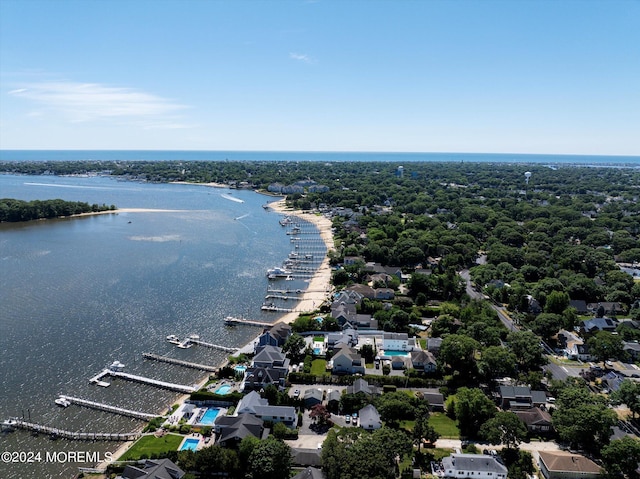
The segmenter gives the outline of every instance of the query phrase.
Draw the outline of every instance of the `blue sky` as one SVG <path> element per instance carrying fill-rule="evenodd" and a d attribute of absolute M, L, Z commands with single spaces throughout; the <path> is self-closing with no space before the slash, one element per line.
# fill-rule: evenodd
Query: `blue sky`
<path fill-rule="evenodd" d="M 110 0 L 0 0 L 0 149 L 149 149 L 476 152 L 640 155 L 640 2 L 636 0 L 375 1 L 329 0 L 308 1 Z"/>

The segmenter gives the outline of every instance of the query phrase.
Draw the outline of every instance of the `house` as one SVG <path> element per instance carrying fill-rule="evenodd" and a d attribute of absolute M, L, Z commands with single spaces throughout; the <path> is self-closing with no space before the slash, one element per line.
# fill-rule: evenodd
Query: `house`
<path fill-rule="evenodd" d="M 618 321 L 614 319 L 606 317 L 597 317 L 587 320 L 583 321 L 580 326 L 581 330 L 587 333 L 594 333 L 599 331 L 603 331 L 614 332 L 618 324 Z"/>
<path fill-rule="evenodd" d="M 406 366 L 405 357 L 399 356 L 392 356 L 390 360 L 391 362 L 391 368 L 394 370 L 401 370 L 406 369 Z"/>
<path fill-rule="evenodd" d="M 382 349 L 385 351 L 389 350 L 392 351 L 413 351 L 416 347 L 415 338 L 409 338 L 407 333 L 398 333 L 385 332 L 383 335 L 383 340 Z"/>
<path fill-rule="evenodd" d="M 569 306 L 575 308 L 577 313 L 578 314 L 582 315 L 587 314 L 589 310 L 588 309 L 586 301 L 582 300 L 570 300 Z"/>
<path fill-rule="evenodd" d="M 631 342 L 623 342 L 623 349 L 634 363 L 636 361 L 640 358 L 640 344 L 636 340 Z"/>
<path fill-rule="evenodd" d="M 539 451 L 539 468 L 545 479 L 597 479 L 600 475 L 600 467 L 595 463 L 589 459 L 581 455 L 562 451 Z"/>
<path fill-rule="evenodd" d="M 267 345 L 259 349 L 252 362 L 252 367 L 256 368 L 260 367 L 274 369 L 281 369 L 288 373 L 290 361 L 283 352 L 281 348 L 270 345 Z"/>
<path fill-rule="evenodd" d="M 255 345 L 256 352 L 261 351 L 264 346 L 269 345 L 277 347 L 282 347 L 292 332 L 291 326 L 289 324 L 282 322 L 278 322 L 269 329 L 264 331 L 262 335 L 259 336 L 256 346 Z"/>
<path fill-rule="evenodd" d="M 127 465 L 120 477 L 122 479 L 138 479 L 142 478 L 147 479 L 181 479 L 186 473 L 170 460 L 168 459 L 161 459 L 151 460 L 147 459 L 142 465 L 138 464 L 134 465 Z"/>
<path fill-rule="evenodd" d="M 346 288 L 347 291 L 353 291 L 358 293 L 364 298 L 371 299 L 375 299 L 375 292 L 373 288 L 367 285 L 361 284 L 355 284 Z"/>
<path fill-rule="evenodd" d="M 389 288 L 378 288 L 374 290 L 374 298 L 378 300 L 393 300 L 395 297 L 395 293 L 393 289 Z"/>
<path fill-rule="evenodd" d="M 378 273 L 369 276 L 368 279 L 374 286 L 377 284 L 384 284 L 386 288 L 389 284 L 393 278 L 392 276 L 385 273 Z"/>
<path fill-rule="evenodd" d="M 341 332 L 333 333 L 328 333 L 326 336 L 326 346 L 328 350 L 332 350 L 343 346 L 352 347 L 356 345 L 358 341 L 358 336 L 354 329 L 346 329 Z"/>
<path fill-rule="evenodd" d="M 305 391 L 304 396 L 304 401 L 305 407 L 309 409 L 318 404 L 321 404 L 323 401 L 323 390 L 316 388 L 310 388 Z"/>
<path fill-rule="evenodd" d="M 291 479 L 326 479 L 326 477 L 321 469 L 309 466 L 301 472 L 292 477 Z"/>
<path fill-rule="evenodd" d="M 305 467 L 306 466 L 314 466 L 321 467 L 322 463 L 321 452 L 321 448 L 316 448 L 312 449 L 308 448 L 291 448 L 292 463 L 293 465 Z"/>
<path fill-rule="evenodd" d="M 264 421 L 252 414 L 245 413 L 237 416 L 225 416 L 217 418 L 214 425 L 216 437 L 216 443 L 222 447 L 237 447 L 244 437 L 252 436 L 261 439 L 264 431 Z"/>
<path fill-rule="evenodd" d="M 614 315 L 620 314 L 624 312 L 624 307 L 618 302 L 602 302 L 598 303 L 589 303 L 586 308 L 593 313 L 597 313 L 601 307 L 605 315 Z"/>
<path fill-rule="evenodd" d="M 534 433 L 549 433 L 552 429 L 552 423 L 550 414 L 548 412 L 536 407 L 537 408 L 533 408 L 522 410 L 515 410 L 514 412 L 522 422 L 526 425 L 529 432 Z"/>
<path fill-rule="evenodd" d="M 285 379 L 287 375 L 287 371 L 280 368 L 250 367 L 245 371 L 245 375 L 240 390 L 245 391 L 258 391 L 265 388 L 270 385 L 273 385 L 279 389 L 284 389 Z"/>
<path fill-rule="evenodd" d="M 364 264 L 365 263 L 364 258 L 363 258 L 359 256 L 345 256 L 343 261 L 343 265 L 347 266 L 348 265 L 353 265 L 359 262 Z"/>
<path fill-rule="evenodd" d="M 296 424 L 297 418 L 296 412 L 294 407 L 286 406 L 270 406 L 267 399 L 263 399 L 258 392 L 252 391 L 243 397 L 236 408 L 236 415 L 248 413 L 253 415 L 263 420 L 274 423 L 281 422 L 290 427 L 292 427 Z"/>
<path fill-rule="evenodd" d="M 564 348 L 565 357 L 572 360 L 589 361 L 593 360 L 593 357 L 590 353 L 588 345 L 584 344 L 581 340 L 572 340 L 567 342 L 565 349 Z"/>
<path fill-rule="evenodd" d="M 382 428 L 382 423 L 379 414 L 377 410 L 373 405 L 370 404 L 359 410 L 360 425 L 363 429 L 371 431 L 372 430 L 376 430 Z"/>
<path fill-rule="evenodd" d="M 445 478 L 466 478 L 473 477 L 477 479 L 506 479 L 507 475 L 507 468 L 494 457 L 486 455 L 466 454 L 453 454 L 442 459 L 442 466 Z"/>
<path fill-rule="evenodd" d="M 431 338 L 431 337 L 427 339 L 427 350 L 435 356 L 437 357 L 438 353 L 439 353 L 442 341 L 443 341 L 442 338 Z"/>
<path fill-rule="evenodd" d="M 346 391 L 347 394 L 363 394 L 367 396 L 372 396 L 380 394 L 380 389 L 375 386 L 369 385 L 367 381 L 361 378 L 357 378 L 351 386 L 347 386 Z"/>
<path fill-rule="evenodd" d="M 546 395 L 544 391 L 531 391 L 529 387 L 523 386 L 500 386 L 498 391 L 499 399 L 499 404 L 502 409 L 528 409 L 532 407 L 541 406 L 546 404 Z"/>
<path fill-rule="evenodd" d="M 337 412 L 339 409 L 339 404 L 341 399 L 342 393 L 340 390 L 335 389 L 328 392 L 327 397 L 327 408 L 332 412 Z"/>
<path fill-rule="evenodd" d="M 334 354 L 331 360 L 332 370 L 333 374 L 364 374 L 365 370 L 365 364 L 364 360 L 356 350 L 345 345 L 343 345 L 334 350 Z"/>
<path fill-rule="evenodd" d="M 432 412 L 443 412 L 445 408 L 445 402 L 443 394 L 439 392 L 423 392 L 423 398 L 428 404 L 429 410 Z"/>
<path fill-rule="evenodd" d="M 363 298 L 361 294 L 355 291 L 351 290 L 346 290 L 346 289 L 339 292 L 334 295 L 334 300 L 332 303 L 332 309 L 336 305 L 342 303 L 349 304 L 353 304 L 360 305 Z"/>
<path fill-rule="evenodd" d="M 434 355 L 427 351 L 412 351 L 410 356 L 411 360 L 412 368 L 419 371 L 423 371 L 426 373 L 431 373 L 436 371 L 437 367 L 437 362 Z"/>

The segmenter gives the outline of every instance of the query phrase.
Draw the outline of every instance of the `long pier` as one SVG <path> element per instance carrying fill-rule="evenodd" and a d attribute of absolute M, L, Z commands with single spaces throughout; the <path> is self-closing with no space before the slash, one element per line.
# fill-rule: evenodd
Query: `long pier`
<path fill-rule="evenodd" d="M 275 324 L 273 323 L 263 322 L 244 319 L 240 318 L 230 317 L 226 317 L 224 320 L 225 324 L 229 325 L 233 325 L 240 324 L 259 327 L 265 327 L 270 328 Z"/>
<path fill-rule="evenodd" d="M 275 312 L 292 312 L 296 311 L 294 309 L 284 308 L 278 307 L 274 305 L 263 305 L 260 309 L 264 311 Z"/>
<path fill-rule="evenodd" d="M 64 395 L 60 395 L 60 398 L 64 399 L 70 403 L 112 413 L 143 420 L 151 420 L 159 415 L 154 414 L 131 410 L 88 400 Z"/>
<path fill-rule="evenodd" d="M 182 360 L 154 354 L 146 352 L 142 354 L 145 359 L 149 359 L 190 368 L 197 369 L 205 371 L 216 372 L 218 368 L 213 366 L 195 363 L 190 362 Z"/>
<path fill-rule="evenodd" d="M 236 352 L 240 349 L 238 348 L 228 347 L 220 345 L 210 343 L 200 340 L 201 339 L 190 338 L 190 342 L 197 345 L 214 349 L 220 350 L 226 352 L 232 353 Z"/>
<path fill-rule="evenodd" d="M 273 294 L 265 296 L 265 299 L 273 299 L 292 300 L 300 300 L 303 298 L 296 296 L 290 296 L 282 295 Z"/>
<path fill-rule="evenodd" d="M 3 428 L 12 429 L 22 429 L 34 431 L 38 433 L 44 433 L 52 436 L 75 440 L 94 440 L 117 441 L 131 441 L 136 440 L 140 437 L 140 433 L 135 432 L 129 433 L 109 433 L 79 432 L 71 431 L 24 421 L 18 418 L 12 418 L 1 423 Z"/>
<path fill-rule="evenodd" d="M 105 369 L 97 375 L 90 379 L 90 381 L 104 387 L 108 386 L 111 384 L 100 380 L 107 375 L 114 377 L 118 377 L 135 382 L 138 382 L 151 385 L 160 388 L 189 394 L 196 391 L 196 387 L 161 381 L 141 376 L 126 373 L 109 369 Z"/>

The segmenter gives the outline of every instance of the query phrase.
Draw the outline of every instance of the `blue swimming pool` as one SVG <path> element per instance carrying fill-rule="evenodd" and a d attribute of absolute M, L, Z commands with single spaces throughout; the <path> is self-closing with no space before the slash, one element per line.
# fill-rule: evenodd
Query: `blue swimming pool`
<path fill-rule="evenodd" d="M 199 439 L 195 439 L 189 438 L 183 442 L 181 448 L 180 446 L 180 451 L 188 450 L 195 451 L 199 443 Z"/>
<path fill-rule="evenodd" d="M 406 351 L 392 350 L 384 350 L 383 355 L 389 357 L 398 356 L 402 357 L 410 355 L 408 354 L 410 353 Z"/>
<path fill-rule="evenodd" d="M 216 418 L 219 413 L 219 408 L 208 408 L 205 412 L 204 414 L 198 422 L 199 424 L 206 425 L 213 425 L 214 422 Z"/>
<path fill-rule="evenodd" d="M 244 365 L 238 365 L 234 367 L 234 371 L 244 373 L 246 371 L 247 367 Z"/>
<path fill-rule="evenodd" d="M 322 351 L 321 348 L 314 348 L 313 350 L 315 355 L 321 355 Z"/>
<path fill-rule="evenodd" d="M 229 394 L 232 388 L 230 385 L 221 385 L 223 386 L 219 386 L 214 392 L 215 394 L 224 395 Z"/>

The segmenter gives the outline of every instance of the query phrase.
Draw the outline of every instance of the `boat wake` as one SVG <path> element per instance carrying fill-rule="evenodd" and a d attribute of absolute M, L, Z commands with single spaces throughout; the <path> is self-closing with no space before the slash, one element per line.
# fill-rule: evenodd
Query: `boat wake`
<path fill-rule="evenodd" d="M 221 197 L 228 200 L 240 203 L 244 203 L 244 200 L 237 198 L 227 194 L 221 194 Z"/>

